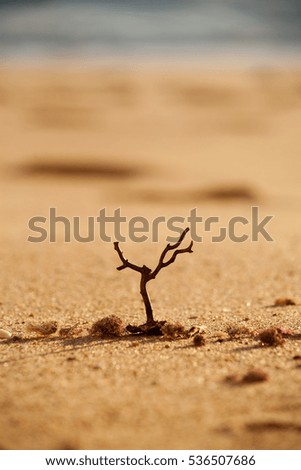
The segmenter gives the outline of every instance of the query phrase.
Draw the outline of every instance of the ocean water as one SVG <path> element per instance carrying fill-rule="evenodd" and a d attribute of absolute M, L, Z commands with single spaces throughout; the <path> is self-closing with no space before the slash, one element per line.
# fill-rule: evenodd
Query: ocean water
<path fill-rule="evenodd" d="M 301 56 L 301 0 L 93 0 L 19 0 L 10 1 L 0 0 L 0 60 L 8 58 L 39 58 L 84 57 L 95 59 L 106 57 L 141 57 L 145 58 L 166 57 L 179 57 L 200 58 L 206 56 L 237 56 L 252 55 L 266 58 L 270 57 Z"/>

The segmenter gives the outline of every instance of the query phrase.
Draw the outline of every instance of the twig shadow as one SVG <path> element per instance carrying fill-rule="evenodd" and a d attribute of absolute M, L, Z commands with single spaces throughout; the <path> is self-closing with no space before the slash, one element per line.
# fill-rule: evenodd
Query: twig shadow
<path fill-rule="evenodd" d="M 150 342 L 154 341 L 154 337 L 143 335 L 128 334 L 120 337 L 103 337 L 87 335 L 83 336 L 62 337 L 58 336 L 50 337 L 14 337 L 1 342 L 2 345 L 27 344 L 33 343 L 56 344 L 61 346 L 59 349 L 42 352 L 19 357 L 20 358 L 6 359 L 0 361 L 0 365 L 11 363 L 16 363 L 22 360 L 30 359 L 36 357 L 43 357 L 87 349 L 94 345 L 103 345 L 121 342 L 145 341 L 146 339 Z"/>
<path fill-rule="evenodd" d="M 64 338 L 57 336 L 53 337 L 35 337 L 11 339 L 2 342 L 2 344 L 26 344 L 35 343 L 54 344 L 58 344 L 64 347 L 56 350 L 52 350 L 24 356 L 14 359 L 5 359 L 0 361 L 0 364 L 13 363 L 19 362 L 20 360 L 24 360 L 36 357 L 42 357 L 54 355 L 68 352 L 73 351 L 77 349 L 83 349 L 89 347 L 90 344 L 94 343 L 99 342 L 99 338 L 88 336 L 68 338 Z M 67 348 L 66 346 L 72 346 Z"/>

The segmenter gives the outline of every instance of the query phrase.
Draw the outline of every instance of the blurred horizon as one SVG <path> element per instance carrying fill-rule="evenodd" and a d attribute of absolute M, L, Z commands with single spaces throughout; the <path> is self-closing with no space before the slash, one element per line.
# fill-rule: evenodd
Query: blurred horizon
<path fill-rule="evenodd" d="M 184 3 L 179 0 L 154 0 L 150 2 L 146 0 L 74 0 L 22 0 L 10 1 L 0 0 L 0 59 L 17 59 L 83 57 L 95 59 L 133 57 L 153 58 L 160 57 L 203 59 L 212 56 L 223 57 L 248 56 L 266 60 L 273 58 L 288 57 L 299 58 L 301 51 L 301 2 L 294 0 L 274 0 L 272 3 L 266 0 L 243 1 L 233 0 L 189 0 Z"/>

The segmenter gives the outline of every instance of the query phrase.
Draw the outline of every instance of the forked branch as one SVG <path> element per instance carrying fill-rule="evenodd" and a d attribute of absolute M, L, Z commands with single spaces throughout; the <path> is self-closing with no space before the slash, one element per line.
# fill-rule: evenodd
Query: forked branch
<path fill-rule="evenodd" d="M 159 262 L 152 274 L 152 279 L 154 279 L 160 271 L 162 268 L 166 267 L 174 262 L 178 254 L 184 253 L 187 252 L 192 253 L 193 251 L 192 252 L 193 241 L 191 241 L 191 242 L 187 248 L 177 250 L 176 248 L 178 248 L 184 239 L 186 235 L 189 230 L 188 226 L 182 233 L 178 241 L 174 244 L 168 244 L 164 250 L 163 251 L 160 257 Z M 169 260 L 168 261 L 164 261 L 165 258 L 168 252 L 174 250 L 175 250 L 173 254 Z"/>
<path fill-rule="evenodd" d="M 147 282 L 151 280 L 156 278 L 161 269 L 168 266 L 174 262 L 179 254 L 187 252 L 192 253 L 193 240 L 192 240 L 187 248 L 177 249 L 180 245 L 184 239 L 186 235 L 189 230 L 188 226 L 181 234 L 178 241 L 173 244 L 168 244 L 163 251 L 159 259 L 158 265 L 153 271 L 145 265 L 139 266 L 129 262 L 124 256 L 119 246 L 119 242 L 114 242 L 114 248 L 117 252 L 122 263 L 123 264 L 116 269 L 120 271 L 124 269 L 129 268 L 138 272 L 141 274 L 140 288 L 140 292 L 144 302 L 146 312 L 147 320 L 148 324 L 154 323 L 153 313 L 151 304 L 146 287 Z M 168 252 L 175 250 L 170 258 L 166 262 L 165 259 Z"/>

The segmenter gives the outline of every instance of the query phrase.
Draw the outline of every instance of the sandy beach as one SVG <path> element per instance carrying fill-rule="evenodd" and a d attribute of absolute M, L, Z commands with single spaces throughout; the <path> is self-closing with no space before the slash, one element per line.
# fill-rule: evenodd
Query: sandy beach
<path fill-rule="evenodd" d="M 0 69 L 1 189 L 1 218 L 0 327 L 16 336 L 15 340 L 0 339 L 0 449 L 299 449 L 301 432 L 301 293 L 300 185 L 301 163 L 301 69 L 262 68 L 226 69 L 131 66 L 90 67 L 75 63 L 64 66 L 7 66 Z M 194 243 L 193 254 L 182 254 L 148 285 L 156 320 L 181 323 L 185 328 L 200 327 L 207 343 L 197 348 L 191 338 L 144 337 L 127 334 L 119 338 L 100 338 L 89 335 L 93 322 L 114 314 L 128 324 L 142 324 L 146 319 L 139 291 L 139 274 L 128 269 L 117 272 L 120 262 L 112 244 L 98 238 L 89 243 L 64 243 L 62 226 L 55 242 L 29 243 L 28 220 L 35 216 L 48 217 L 50 208 L 56 208 L 58 216 L 80 217 L 83 236 L 87 227 L 87 216 L 96 216 L 103 207 L 110 216 L 117 207 L 127 217 L 142 216 L 151 221 L 158 216 L 186 216 L 194 207 L 202 217 L 218 216 L 223 227 L 233 216 L 250 217 L 252 206 L 259 207 L 260 217 L 273 216 L 267 227 L 274 242 L 263 239 L 235 243 L 227 237 L 222 243 L 211 243 L 210 234 L 201 230 L 203 243 Z M 129 261 L 154 268 L 166 243 L 166 230 L 161 226 L 158 241 L 119 243 Z M 283 344 L 269 347 L 258 340 L 258 333 L 265 328 L 278 328 L 283 334 Z M 27 327 L 56 320 L 58 331 L 44 338 Z M 250 383 L 240 379 L 254 369 L 264 374 L 264 380 Z M 73 335 L 61 336 L 59 329 L 76 325 Z M 292 300 L 295 305 L 273 306 L 280 297 Z"/>

